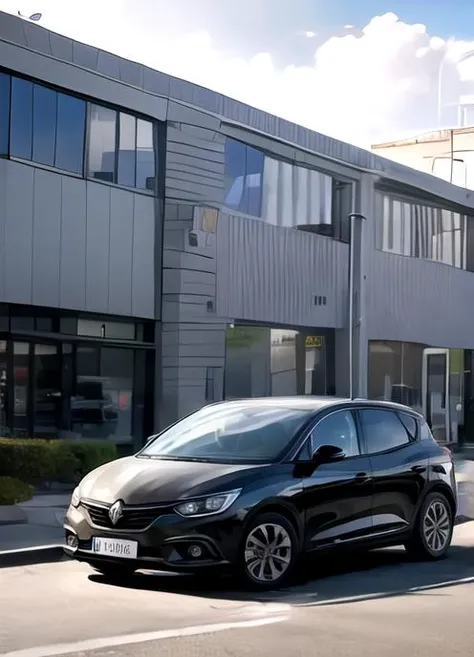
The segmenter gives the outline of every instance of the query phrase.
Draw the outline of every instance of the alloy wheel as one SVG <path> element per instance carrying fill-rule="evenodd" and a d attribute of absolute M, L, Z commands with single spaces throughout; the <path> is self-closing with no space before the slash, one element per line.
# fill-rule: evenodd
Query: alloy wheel
<path fill-rule="evenodd" d="M 423 532 L 424 538 L 429 549 L 434 553 L 442 552 L 445 548 L 450 538 L 451 524 L 449 511 L 445 503 L 438 499 L 434 499 L 426 509 L 423 521 Z"/>
<path fill-rule="evenodd" d="M 265 523 L 254 527 L 247 537 L 244 556 L 246 570 L 253 579 L 259 582 L 275 582 L 283 576 L 291 564 L 292 554 L 292 542 L 287 530 L 280 525 L 272 523 Z"/>

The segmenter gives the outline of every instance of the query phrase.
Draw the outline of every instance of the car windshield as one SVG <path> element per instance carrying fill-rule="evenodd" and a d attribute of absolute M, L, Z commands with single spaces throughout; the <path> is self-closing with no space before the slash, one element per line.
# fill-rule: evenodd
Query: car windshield
<path fill-rule="evenodd" d="M 151 442 L 140 452 L 139 456 L 188 460 L 199 460 L 217 462 L 272 462 L 288 446 L 303 423 L 311 414 L 313 410 L 264 405 L 245 405 L 233 404 L 229 405 L 206 407 L 187 417 L 168 429 Z"/>

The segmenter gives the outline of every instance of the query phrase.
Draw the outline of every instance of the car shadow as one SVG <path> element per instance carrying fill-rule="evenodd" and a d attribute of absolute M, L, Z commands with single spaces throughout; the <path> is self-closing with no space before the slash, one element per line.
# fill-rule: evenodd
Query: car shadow
<path fill-rule="evenodd" d="M 268 603 L 283 603 L 295 606 L 306 606 L 340 604 L 360 600 L 421 593 L 421 591 L 463 584 L 474 578 L 474 548 L 462 546 L 452 546 L 446 559 L 436 562 L 422 562 L 411 560 L 402 548 L 386 549 L 357 554 L 346 555 L 341 553 L 335 558 L 323 558 L 305 559 L 299 567 L 290 587 L 264 593 L 245 590 L 235 579 L 229 576 L 208 573 L 204 576 L 181 575 L 159 572 L 141 571 L 124 580 L 110 580 L 100 574 L 91 574 L 88 579 L 98 583 L 129 588 L 162 592 L 219 600 Z"/>

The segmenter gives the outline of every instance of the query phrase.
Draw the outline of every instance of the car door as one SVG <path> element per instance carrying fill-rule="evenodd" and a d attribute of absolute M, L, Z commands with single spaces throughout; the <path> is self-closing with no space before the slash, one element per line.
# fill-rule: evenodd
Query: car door
<path fill-rule="evenodd" d="M 378 407 L 359 409 L 358 414 L 366 451 L 368 455 L 373 478 L 373 504 L 372 511 L 374 534 L 396 533 L 407 529 L 413 520 L 417 507 L 428 481 L 428 461 L 424 447 L 418 439 L 419 428 L 417 418 L 407 412 Z"/>
<path fill-rule="evenodd" d="M 308 471 L 308 476 L 303 478 L 303 491 L 302 496 L 304 511 L 306 534 L 306 549 L 310 550 L 357 539 L 371 533 L 372 529 L 371 513 L 372 505 L 372 482 L 369 458 L 362 453 L 360 439 L 354 415 L 350 409 L 342 409 L 330 413 L 317 422 L 310 434 L 302 458 L 310 459 L 320 445 L 331 445 L 342 448 L 345 455 L 342 459 L 327 463 L 321 463 Z"/>

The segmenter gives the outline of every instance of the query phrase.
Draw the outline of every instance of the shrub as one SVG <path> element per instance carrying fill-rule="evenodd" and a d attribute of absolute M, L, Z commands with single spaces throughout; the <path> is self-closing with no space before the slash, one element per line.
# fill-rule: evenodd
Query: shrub
<path fill-rule="evenodd" d="M 11 505 L 13 504 L 27 501 L 31 499 L 33 495 L 33 488 L 28 484 L 18 479 L 7 476 L 0 476 L 0 505 Z"/>
<path fill-rule="evenodd" d="M 116 446 L 112 443 L 101 441 L 76 442 L 65 440 L 24 439 L 2 438 L 0 442 L 0 476 L 14 477 L 33 485 L 46 484 L 56 481 L 67 483 L 75 483 L 93 469 L 117 457 Z"/>

